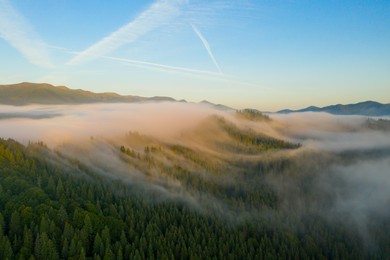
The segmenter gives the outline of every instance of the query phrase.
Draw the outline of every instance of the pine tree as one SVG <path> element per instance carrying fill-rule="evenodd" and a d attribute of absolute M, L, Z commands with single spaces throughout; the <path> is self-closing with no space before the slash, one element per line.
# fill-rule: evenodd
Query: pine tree
<path fill-rule="evenodd" d="M 13 257 L 13 252 L 10 241 L 9 240 L 7 236 L 3 236 L 0 240 L 0 259 L 11 259 L 12 255 Z"/>
<path fill-rule="evenodd" d="M 61 253 L 62 258 L 67 259 L 69 255 L 69 243 L 66 237 L 64 241 L 63 241 Z"/>
<path fill-rule="evenodd" d="M 66 210 L 62 204 L 60 208 L 61 209 L 59 209 L 57 214 L 58 224 L 62 227 L 64 227 L 65 224 L 68 220 L 68 215 Z"/>
<path fill-rule="evenodd" d="M 54 180 L 52 176 L 50 176 L 47 184 L 47 189 L 49 192 L 50 193 L 54 195 L 56 190 L 56 188 Z"/>
<path fill-rule="evenodd" d="M 52 240 L 47 237 L 46 233 L 40 233 L 42 234 L 38 234 L 35 245 L 35 257 L 38 259 L 47 259 L 54 260 L 59 258 L 58 253 L 54 244 Z"/>
<path fill-rule="evenodd" d="M 64 196 L 64 189 L 63 184 L 61 178 L 59 178 L 57 184 L 56 190 L 56 194 L 57 198 L 63 198 Z"/>
<path fill-rule="evenodd" d="M 93 252 L 96 254 L 103 256 L 104 250 L 105 252 L 104 247 L 102 241 L 100 237 L 99 233 L 97 233 L 94 240 L 93 248 Z"/>
<path fill-rule="evenodd" d="M 25 248 L 25 252 L 28 256 L 29 255 L 32 253 L 33 247 L 33 236 L 32 231 L 25 226 L 24 228 L 23 239 L 23 248 Z"/>
<path fill-rule="evenodd" d="M 76 243 L 74 239 L 75 238 L 72 238 L 69 248 L 69 254 L 68 252 L 69 257 L 71 257 L 76 256 L 77 252 Z"/>
<path fill-rule="evenodd" d="M 105 247 L 107 248 L 111 243 L 110 235 L 110 231 L 108 227 L 106 226 L 105 226 L 101 234 L 102 234 L 101 238 L 103 242 Z"/>
<path fill-rule="evenodd" d="M 85 260 L 86 258 L 86 254 L 84 248 L 81 248 L 80 255 L 79 256 L 79 260 Z"/>
<path fill-rule="evenodd" d="M 115 256 L 112 251 L 110 246 L 107 246 L 105 252 L 105 254 L 103 260 L 110 260 L 115 258 Z"/>
<path fill-rule="evenodd" d="M 19 234 L 20 230 L 21 223 L 20 219 L 20 215 L 18 211 L 14 210 L 11 216 L 9 227 L 9 235 L 10 237 L 14 237 L 14 236 Z"/>
<path fill-rule="evenodd" d="M 123 253 L 122 246 L 119 246 L 116 257 L 117 260 L 123 260 Z"/>

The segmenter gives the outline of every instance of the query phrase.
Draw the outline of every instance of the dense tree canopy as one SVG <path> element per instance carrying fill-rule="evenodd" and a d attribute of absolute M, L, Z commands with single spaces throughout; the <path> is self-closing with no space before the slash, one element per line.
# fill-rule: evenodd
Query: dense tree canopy
<path fill-rule="evenodd" d="M 130 166 L 148 171 L 159 168 L 161 173 L 177 179 L 193 190 L 215 196 L 228 205 L 225 214 L 207 207 L 202 211 L 179 199 L 158 199 L 159 193 L 146 190 L 120 180 L 97 174 L 79 162 L 74 162 L 73 168 L 51 162 L 46 155 L 53 153 L 41 144 L 31 144 L 26 147 L 12 140 L 0 140 L 0 259 L 211 259 L 300 259 L 313 258 L 354 259 L 371 258 L 384 259 L 390 257 L 389 221 L 380 217 L 374 221 L 371 232 L 376 240 L 373 249 L 365 247 L 365 242 L 356 230 L 350 229 L 341 223 L 330 225 L 328 221 L 315 212 L 299 217 L 281 212 L 268 217 L 260 214 L 249 214 L 256 209 L 265 212 L 282 206 L 280 194 L 259 180 L 271 171 L 283 172 L 283 168 L 293 163 L 287 160 L 272 162 L 258 162 L 242 165 L 237 161 L 233 166 L 239 170 L 240 178 L 247 178 L 247 186 L 216 183 L 190 173 L 195 169 L 213 172 L 223 178 L 224 167 L 213 163 L 189 148 L 178 145 L 166 147 L 146 147 L 143 153 L 124 146 L 118 148 L 118 152 Z M 162 156 L 171 156 L 172 162 L 179 162 L 179 157 L 193 162 L 193 166 L 188 168 L 175 163 L 167 165 L 161 160 Z M 235 219 L 239 214 L 240 220 Z"/>

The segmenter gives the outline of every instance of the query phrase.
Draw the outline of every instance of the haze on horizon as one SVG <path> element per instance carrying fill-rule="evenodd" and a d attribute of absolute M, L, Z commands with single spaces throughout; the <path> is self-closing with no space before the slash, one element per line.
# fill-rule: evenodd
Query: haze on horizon
<path fill-rule="evenodd" d="M 386 0 L 357 2 L 352 0 L 342 1 L 263 1 L 247 0 L 243 1 L 227 0 L 165 0 L 117 2 L 103 1 L 43 1 L 0 0 L 0 84 L 24 82 L 43 82 L 99 92 L 117 92 L 121 94 L 145 96 L 165 96 L 192 101 L 206 100 L 238 108 L 251 107 L 269 111 L 287 108 L 295 109 L 311 105 L 322 106 L 339 103 L 354 103 L 367 100 L 389 103 L 390 39 L 390 3 Z"/>

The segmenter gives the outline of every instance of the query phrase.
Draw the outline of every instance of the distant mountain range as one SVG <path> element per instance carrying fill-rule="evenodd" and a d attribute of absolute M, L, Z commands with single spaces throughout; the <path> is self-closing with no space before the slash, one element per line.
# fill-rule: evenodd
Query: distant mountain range
<path fill-rule="evenodd" d="M 21 83 L 8 85 L 0 85 L 0 104 L 13 105 L 44 104 L 77 104 L 100 103 L 112 103 L 157 102 L 169 101 L 170 102 L 188 102 L 184 100 L 177 100 L 170 97 L 159 96 L 149 97 L 144 97 L 129 95 L 120 95 L 116 93 L 109 92 L 103 93 L 96 93 L 79 89 L 73 89 L 63 86 L 55 86 L 44 83 L 31 83 L 25 82 Z M 354 104 L 341 105 L 341 104 L 322 107 L 311 106 L 303 109 L 295 110 L 286 109 L 275 112 L 277 113 L 310 112 L 325 112 L 337 115 L 356 115 L 379 116 L 390 115 L 390 104 L 383 104 L 372 101 L 367 101 Z M 204 100 L 199 103 L 208 105 L 220 110 L 234 110 L 233 108 L 220 104 L 215 104 Z"/>
<path fill-rule="evenodd" d="M 96 93 L 79 89 L 70 89 L 64 86 L 57 87 L 49 84 L 27 83 L 18 83 L 20 84 L 4 85 L 0 85 L 0 104 L 16 105 L 39 104 L 74 104 L 97 103 L 136 102 L 159 101 L 176 101 L 175 99 L 168 97 L 162 97 L 158 96 L 149 98 L 136 96 L 124 96 L 114 93 Z"/>
<path fill-rule="evenodd" d="M 340 115 L 356 115 L 375 116 L 379 116 L 390 115 L 390 104 L 384 104 L 377 102 L 371 101 L 359 102 L 361 103 L 343 105 L 341 104 L 333 105 L 322 107 L 310 106 L 304 109 L 294 110 L 286 109 L 278 111 L 277 113 L 285 113 L 283 114 L 298 112 L 326 112 L 331 114 Z"/>
<path fill-rule="evenodd" d="M 188 102 L 185 100 L 179 100 L 169 97 L 160 96 L 148 97 L 144 97 L 129 95 L 120 95 L 116 93 L 109 92 L 103 93 L 96 93 L 79 89 L 73 89 L 63 86 L 55 86 L 44 83 L 31 83 L 25 82 L 21 83 L 8 85 L 0 85 L 0 104 L 13 105 L 44 104 L 52 105 L 59 104 L 77 104 L 100 103 L 122 103 L 161 102 L 165 101 L 174 102 Z M 235 110 L 229 107 L 219 104 L 214 104 L 205 100 L 199 103 L 211 106 L 219 110 Z"/>

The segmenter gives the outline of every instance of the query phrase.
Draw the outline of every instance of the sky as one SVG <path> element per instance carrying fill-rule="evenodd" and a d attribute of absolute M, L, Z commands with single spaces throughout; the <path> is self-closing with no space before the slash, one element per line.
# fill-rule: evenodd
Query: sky
<path fill-rule="evenodd" d="M 390 104 L 390 1 L 384 0 L 331 0 L 323 1 L 301 0 L 146 0 L 142 1 L 48 0 L 0 0 L 0 84 L 9 84 L 23 82 L 42 82 L 98 92 L 115 92 L 126 95 L 153 96 L 169 96 L 176 99 L 197 102 L 205 100 L 238 108 L 249 107 L 269 111 L 287 108 L 296 109 L 311 105 L 322 106 L 340 103 L 346 104 L 369 100 Z"/>

